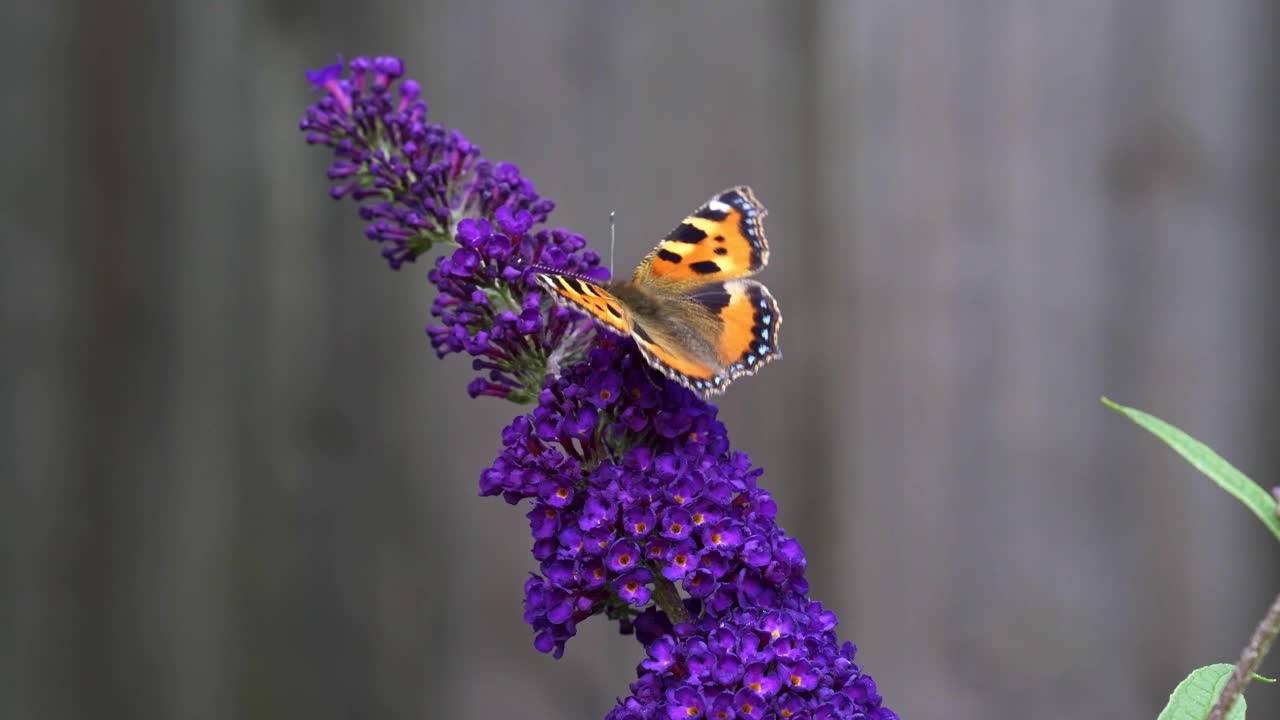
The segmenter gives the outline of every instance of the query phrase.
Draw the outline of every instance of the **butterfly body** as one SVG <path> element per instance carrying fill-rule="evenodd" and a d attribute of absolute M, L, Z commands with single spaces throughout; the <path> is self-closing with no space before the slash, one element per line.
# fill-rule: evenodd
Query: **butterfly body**
<path fill-rule="evenodd" d="M 591 314 L 610 332 L 634 338 L 647 363 L 704 397 L 722 392 L 733 379 L 751 373 L 780 354 L 776 339 L 782 316 L 765 285 L 747 278 L 766 265 L 769 252 L 761 222 L 766 212 L 748 187 L 742 186 L 720 192 L 689 215 L 643 260 L 631 279 L 598 285 L 582 278 L 544 273 L 535 277 L 558 302 Z"/>
<path fill-rule="evenodd" d="M 652 290 L 633 282 L 609 283 L 606 287 L 625 306 L 632 316 L 632 334 L 640 333 L 648 336 L 648 341 L 663 347 L 681 347 L 692 358 L 709 368 L 722 369 L 723 363 L 713 341 L 723 330 L 723 320 L 705 306 L 675 292 L 664 292 L 665 289 Z"/>

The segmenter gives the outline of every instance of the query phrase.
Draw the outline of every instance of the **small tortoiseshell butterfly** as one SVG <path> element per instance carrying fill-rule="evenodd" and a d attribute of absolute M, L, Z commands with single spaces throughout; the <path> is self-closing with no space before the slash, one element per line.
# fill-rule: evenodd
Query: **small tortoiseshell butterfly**
<path fill-rule="evenodd" d="M 558 302 L 590 314 L 611 332 L 634 338 L 647 363 L 705 398 L 721 392 L 738 376 L 753 374 L 759 367 L 779 356 L 778 331 L 782 319 L 776 302 L 763 284 L 747 278 L 766 266 L 769 251 L 761 223 L 768 211 L 757 201 L 750 187 L 740 186 L 718 193 L 687 217 L 641 262 L 630 281 L 614 281 L 601 286 L 579 277 L 542 273 L 534 276 Z"/>

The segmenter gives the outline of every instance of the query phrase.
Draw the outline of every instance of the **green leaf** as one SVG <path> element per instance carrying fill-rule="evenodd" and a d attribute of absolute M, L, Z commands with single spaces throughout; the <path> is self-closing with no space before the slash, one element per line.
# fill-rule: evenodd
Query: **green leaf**
<path fill-rule="evenodd" d="M 1171 694 L 1167 705 L 1158 717 L 1158 720 L 1205 720 L 1221 692 L 1230 678 L 1234 667 L 1226 662 L 1203 667 L 1194 671 L 1177 686 Z M 1246 709 L 1245 698 L 1241 695 L 1227 714 L 1227 720 L 1244 720 Z"/>
<path fill-rule="evenodd" d="M 1195 467 L 1244 504 L 1280 539 L 1280 516 L 1277 512 L 1277 501 L 1273 496 L 1206 446 L 1172 425 L 1144 412 L 1117 404 L 1103 396 L 1102 402 L 1160 438 Z"/>

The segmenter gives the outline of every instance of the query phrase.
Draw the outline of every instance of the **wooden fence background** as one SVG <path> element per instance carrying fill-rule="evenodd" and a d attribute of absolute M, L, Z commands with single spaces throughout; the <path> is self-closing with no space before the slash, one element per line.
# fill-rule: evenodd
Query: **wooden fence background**
<path fill-rule="evenodd" d="M 229 0 L 54 0 L 6 6 L 0 33 L 5 72 L 0 209 L 0 716 L 7 718 L 600 718 L 633 676 L 638 646 L 592 621 L 559 663 L 536 652 L 520 617 L 521 582 L 532 564 L 524 512 L 475 495 L 513 406 L 465 399 L 466 360 L 436 361 L 421 330 L 428 320 L 427 264 L 387 272 L 349 205 L 326 200 L 325 153 L 304 146 L 295 124 L 311 95 L 301 73 L 342 53 L 402 54 L 438 118 L 463 130 L 493 158 L 515 161 L 560 208 L 552 219 L 607 244 L 607 211 L 619 212 L 618 268 L 625 271 L 683 214 L 719 187 L 749 181 L 769 207 L 774 262 L 764 276 L 786 311 L 785 360 L 733 388 L 721 408 L 736 443 L 763 465 L 787 526 L 808 548 L 814 594 L 838 612 L 865 665 L 903 718 L 1152 718 L 1177 680 L 1196 665 L 1233 659 L 1280 582 L 1276 546 L 1248 514 L 1152 440 L 1099 405 L 1103 393 L 1176 421 L 1270 484 L 1280 468 L 1277 300 L 1278 10 L 1269 0 L 700 3 Z M 1260 684 L 1251 691 L 1251 717 L 1280 716 L 1280 690 Z"/>

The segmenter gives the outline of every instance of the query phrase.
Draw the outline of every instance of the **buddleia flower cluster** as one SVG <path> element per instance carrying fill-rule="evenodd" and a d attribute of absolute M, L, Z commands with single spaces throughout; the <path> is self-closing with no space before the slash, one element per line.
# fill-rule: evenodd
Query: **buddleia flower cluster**
<path fill-rule="evenodd" d="M 468 385 L 471 396 L 488 395 L 526 402 L 536 394 L 548 369 L 581 356 L 592 333 L 582 317 L 566 310 L 548 310 L 530 282 L 534 265 L 603 281 L 609 274 L 580 235 L 542 226 L 555 204 L 540 197 L 514 164 L 488 162 L 460 132 L 429 121 L 417 82 L 402 79 L 403 61 L 389 57 L 370 58 L 354 58 L 346 68 L 342 62 L 306 74 L 310 81 L 326 93 L 307 109 L 300 125 L 309 143 L 330 146 L 336 159 L 328 171 L 334 199 L 349 197 L 361 202 L 359 213 L 366 224 L 366 237 L 380 245 L 383 258 L 397 271 L 440 243 L 451 250 L 438 256 L 428 278 L 439 290 L 431 309 L 438 321 L 426 329 L 438 356 L 464 352 L 474 357 L 473 367 L 483 373 Z"/>
<path fill-rule="evenodd" d="M 602 281 L 609 275 L 581 236 L 544 225 L 553 207 L 511 163 L 490 163 L 461 133 L 429 122 L 418 84 L 403 78 L 400 59 L 358 58 L 307 74 L 322 94 L 300 121 L 308 141 L 332 149 L 331 196 L 357 200 L 369 237 L 393 269 L 402 269 L 436 246 L 444 246 L 426 277 L 438 289 L 427 334 L 437 354 L 468 353 L 478 374 L 468 392 L 534 404 L 501 432 L 502 451 L 480 477 L 480 494 L 526 505 L 536 569 L 524 583 L 525 615 L 538 649 L 560 658 L 579 624 L 599 615 L 613 620 L 644 647 L 635 682 L 606 717 L 615 720 L 712 718 L 893 719 L 871 679 L 855 661 L 855 646 L 836 639 L 836 616 L 809 597 L 804 550 L 776 523 L 777 507 L 747 455 L 733 450 L 715 406 L 649 368 L 632 341 L 600 331 L 580 313 L 554 304 L 531 281 L 532 273 L 551 271 Z"/>

